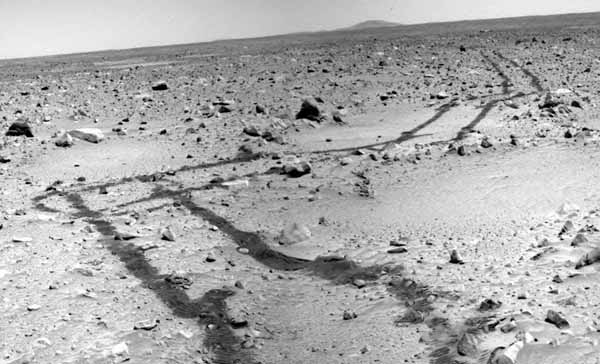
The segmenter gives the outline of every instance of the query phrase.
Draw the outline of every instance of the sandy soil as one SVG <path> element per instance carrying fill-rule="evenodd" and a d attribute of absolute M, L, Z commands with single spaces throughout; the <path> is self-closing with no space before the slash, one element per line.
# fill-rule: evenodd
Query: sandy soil
<path fill-rule="evenodd" d="M 599 363 L 598 280 L 600 205 L 600 154 L 598 124 L 599 28 L 566 24 L 549 29 L 484 30 L 457 26 L 452 33 L 394 28 L 359 32 L 337 32 L 318 38 L 287 37 L 1 62 L 0 67 L 0 115 L 5 133 L 15 122 L 28 123 L 34 136 L 1 136 L 0 283 L 0 363 Z M 65 131 L 95 128 L 105 136 L 98 144 L 75 137 L 71 147 L 56 146 Z M 167 89 L 152 86 L 164 80 Z"/>

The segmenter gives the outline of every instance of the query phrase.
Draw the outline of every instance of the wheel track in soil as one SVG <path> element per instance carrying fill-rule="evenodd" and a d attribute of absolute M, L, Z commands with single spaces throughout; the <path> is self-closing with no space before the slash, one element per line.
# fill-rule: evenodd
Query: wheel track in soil
<path fill-rule="evenodd" d="M 398 324 L 425 324 L 433 335 L 428 345 L 432 349 L 429 355 L 431 364 L 460 363 L 463 359 L 456 351 L 456 343 L 465 332 L 477 335 L 494 329 L 494 316 L 478 315 L 467 319 L 461 324 L 452 324 L 448 318 L 435 314 L 434 297 L 448 296 L 447 292 L 435 291 L 428 286 L 402 276 L 400 267 L 371 266 L 363 267 L 351 260 L 331 257 L 320 257 L 314 260 L 307 260 L 291 257 L 271 249 L 262 236 L 257 233 L 239 230 L 231 222 L 208 209 L 198 205 L 190 198 L 190 192 L 211 189 L 219 186 L 214 184 L 173 190 L 165 188 L 157 183 L 163 174 L 159 172 L 154 174 L 125 178 L 118 181 L 97 185 L 89 185 L 71 192 L 50 191 L 32 199 L 39 211 L 59 212 L 45 205 L 44 201 L 51 196 L 62 196 L 76 211 L 71 217 L 84 219 L 93 225 L 102 235 L 102 240 L 109 251 L 118 257 L 132 275 L 140 279 L 177 317 L 196 319 L 201 327 L 216 326 L 213 330 L 206 329 L 203 345 L 213 350 L 215 363 L 257 363 L 251 350 L 240 350 L 241 341 L 229 326 L 229 319 L 226 299 L 236 293 L 226 289 L 211 289 L 198 299 L 192 299 L 181 289 L 173 286 L 164 280 L 165 276 L 149 263 L 142 250 L 134 245 L 115 240 L 116 227 L 111 224 L 101 211 L 92 210 L 86 204 L 81 194 L 102 188 L 113 187 L 135 181 L 156 184 L 153 192 L 145 198 L 128 204 L 167 198 L 179 203 L 195 216 L 214 225 L 227 235 L 239 247 L 247 248 L 251 257 L 257 262 L 272 269 L 312 275 L 338 285 L 347 285 L 357 278 L 372 281 L 380 279 L 384 274 L 391 278 L 386 287 L 391 294 L 407 306 L 407 314 L 394 320 Z M 501 101 L 531 95 L 520 93 L 508 98 L 508 88 L 511 81 L 498 64 L 482 53 L 483 57 L 496 69 L 502 78 L 502 96 L 489 101 L 483 106 L 481 111 L 471 122 L 461 129 L 453 140 L 461 140 Z M 399 138 L 389 141 L 351 148 L 312 152 L 316 154 L 334 152 L 343 152 L 364 148 L 374 148 L 392 143 L 402 143 L 415 138 L 416 133 L 438 120 L 452 108 L 451 104 L 443 104 L 434 116 L 416 127 L 402 134 Z M 234 159 L 183 167 L 175 172 L 182 172 L 217 167 L 222 165 L 247 162 L 261 158 L 261 155 L 250 155 Z M 542 89 L 539 80 L 530 72 L 520 68 L 531 80 L 531 84 L 539 93 Z M 489 353 L 483 353 L 479 360 L 484 360 Z M 504 56 L 498 55 L 499 59 L 506 60 Z"/>
<path fill-rule="evenodd" d="M 214 363 L 257 363 L 250 350 L 240 350 L 241 341 L 229 326 L 226 299 L 236 293 L 226 289 L 211 289 L 199 299 L 191 299 L 182 289 L 173 286 L 165 281 L 166 275 L 159 273 L 144 256 L 144 251 L 135 245 L 115 240 L 116 229 L 101 212 L 89 208 L 81 194 L 83 190 L 87 192 L 108 186 L 115 187 L 120 182 L 113 182 L 103 185 L 87 186 L 81 190 L 68 192 L 51 191 L 33 199 L 37 209 L 46 212 L 60 212 L 43 203 L 48 197 L 61 196 L 77 211 L 70 217 L 83 219 L 93 225 L 102 235 L 101 240 L 110 253 L 117 256 L 132 275 L 139 279 L 178 317 L 198 320 L 199 327 L 204 327 L 206 336 L 203 345 L 215 353 Z M 239 230 L 232 223 L 208 209 L 197 205 L 189 196 L 190 192 L 215 188 L 213 184 L 192 188 L 172 190 L 156 184 L 153 192 L 145 198 L 129 204 L 168 198 L 187 208 L 190 213 L 214 225 L 227 235 L 239 247 L 247 248 L 251 257 L 258 263 L 275 270 L 315 276 L 336 285 L 350 285 L 356 278 L 374 282 L 385 275 L 392 278 L 386 288 L 398 301 L 409 303 L 421 312 L 432 312 L 431 304 L 428 299 L 433 295 L 442 296 L 444 292 L 434 292 L 429 288 L 414 281 L 403 277 L 401 266 L 382 266 L 378 265 L 363 267 L 351 260 L 337 257 L 319 257 L 314 260 L 307 260 L 291 257 L 271 249 L 262 236 L 257 233 Z M 125 178 L 120 183 L 128 183 L 136 179 L 152 183 L 157 182 L 148 180 L 148 174 L 132 178 Z M 208 325 L 215 325 L 217 329 L 207 329 Z"/>

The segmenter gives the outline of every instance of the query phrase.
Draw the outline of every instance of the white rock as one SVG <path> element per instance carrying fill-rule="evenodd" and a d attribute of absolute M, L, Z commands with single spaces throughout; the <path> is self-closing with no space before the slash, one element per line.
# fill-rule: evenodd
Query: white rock
<path fill-rule="evenodd" d="M 579 205 L 578 207 L 577 205 L 567 202 L 566 202 L 559 208 L 558 213 L 562 215 L 566 215 L 580 211 Z"/>
<path fill-rule="evenodd" d="M 568 89 L 562 88 L 560 88 L 553 92 L 557 95 L 564 95 L 572 93 L 572 91 Z"/>
<path fill-rule="evenodd" d="M 60 136 L 59 135 L 55 141 L 55 145 L 59 147 L 69 147 L 73 145 L 74 143 L 72 136 L 68 133 L 64 132 Z"/>
<path fill-rule="evenodd" d="M 524 342 L 520 341 L 517 342 L 511 345 L 504 351 L 503 355 L 512 361 L 512 363 L 516 363 L 516 360 L 519 353 L 524 346 Z"/>
<path fill-rule="evenodd" d="M 79 129 L 72 130 L 68 132 L 72 137 L 84 140 L 90 142 L 94 143 L 98 143 L 104 139 L 104 135 L 100 129 L 92 128 L 83 128 Z"/>
<path fill-rule="evenodd" d="M 111 348 L 111 352 L 112 356 L 122 356 L 129 355 L 129 352 L 127 343 L 123 342 L 120 343 L 116 345 Z"/>
<path fill-rule="evenodd" d="M 170 227 L 166 227 L 161 230 L 161 235 L 162 239 L 173 242 L 176 239 L 174 234 Z"/>
<path fill-rule="evenodd" d="M 221 185 L 230 189 L 241 188 L 249 187 L 249 180 L 245 179 L 241 179 L 239 180 L 235 180 L 224 182 Z"/>

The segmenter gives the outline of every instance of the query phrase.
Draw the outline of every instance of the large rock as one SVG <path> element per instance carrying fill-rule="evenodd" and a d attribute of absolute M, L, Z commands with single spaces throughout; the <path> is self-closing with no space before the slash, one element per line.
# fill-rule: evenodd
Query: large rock
<path fill-rule="evenodd" d="M 6 136 L 19 136 L 34 137 L 31 126 L 27 122 L 21 121 L 17 121 L 10 125 L 10 126 L 7 132 L 6 131 Z"/>
<path fill-rule="evenodd" d="M 296 119 L 307 119 L 313 121 L 319 122 L 321 119 L 321 112 L 318 106 L 316 101 L 311 99 L 305 99 L 302 104 L 300 110 L 296 115 Z"/>
<path fill-rule="evenodd" d="M 559 329 L 565 329 L 569 327 L 570 325 L 568 321 L 558 313 L 556 311 L 552 310 L 548 310 L 547 315 L 545 321 L 555 326 Z"/>
<path fill-rule="evenodd" d="M 80 128 L 82 129 L 77 129 L 69 131 L 68 134 L 75 138 L 87 141 L 93 143 L 98 143 L 104 139 L 104 135 L 100 129 L 92 128 Z"/>

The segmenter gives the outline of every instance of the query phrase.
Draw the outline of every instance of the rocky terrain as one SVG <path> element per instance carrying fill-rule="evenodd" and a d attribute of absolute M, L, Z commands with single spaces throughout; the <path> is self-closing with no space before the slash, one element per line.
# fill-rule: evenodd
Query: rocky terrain
<path fill-rule="evenodd" d="M 600 249 L 600 124 L 598 116 L 600 61 L 600 14 L 372 29 L 30 59 L 0 61 L 0 173 L 1 177 L 0 242 L 1 336 L 0 363 L 514 363 L 600 363 L 599 271 Z"/>

